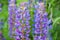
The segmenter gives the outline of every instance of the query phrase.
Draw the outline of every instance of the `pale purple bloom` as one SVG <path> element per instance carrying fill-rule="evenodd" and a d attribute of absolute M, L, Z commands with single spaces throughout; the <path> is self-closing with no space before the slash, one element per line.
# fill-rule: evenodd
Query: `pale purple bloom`
<path fill-rule="evenodd" d="M 45 9 L 44 6 L 42 2 L 38 3 L 35 7 L 36 8 L 36 13 L 35 13 L 35 27 L 34 27 L 35 28 L 35 31 L 34 32 L 35 32 L 35 35 L 34 35 L 35 37 L 34 37 L 34 40 L 46 40 L 47 39 L 47 26 L 48 26 L 47 22 L 48 22 L 47 13 L 45 12 Z M 38 7 L 37 9 L 36 7 Z M 37 6 L 38 5 L 38 6 Z"/>
<path fill-rule="evenodd" d="M 15 22 L 15 26 L 16 28 L 17 26 L 16 31 L 15 33 L 17 37 L 17 34 L 19 38 L 20 36 L 20 40 L 23 39 L 30 40 L 29 36 L 30 30 L 30 23 L 29 25 L 30 16 L 27 4 L 29 3 L 25 3 L 25 1 L 23 4 L 22 2 L 16 12 L 16 16 L 14 17 L 16 17 Z"/>
<path fill-rule="evenodd" d="M 16 11 L 16 7 L 15 0 L 11 0 L 7 2 L 9 2 L 8 9 L 9 18 L 8 16 L 9 29 L 9 35 L 11 38 L 15 36 L 12 35 L 15 34 L 13 27 L 14 29 L 15 27 L 15 19 Z"/>

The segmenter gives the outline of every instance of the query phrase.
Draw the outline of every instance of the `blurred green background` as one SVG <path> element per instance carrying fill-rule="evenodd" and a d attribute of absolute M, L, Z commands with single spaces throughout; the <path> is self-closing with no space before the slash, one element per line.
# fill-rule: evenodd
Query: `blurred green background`
<path fill-rule="evenodd" d="M 52 40 L 60 40 L 60 0 L 46 0 L 45 5 L 46 3 L 46 10 L 48 13 L 48 17 L 50 17 L 50 15 L 53 22 L 52 26 L 53 24 L 52 29 L 53 30 L 50 30 L 52 38 L 54 39 Z M 0 0 L 0 3 L 2 3 L 2 11 L 0 13 L 0 18 L 3 18 L 4 23 L 3 28 L 1 31 L 2 31 L 4 36 L 6 39 L 7 40 L 13 40 L 9 38 L 8 33 L 9 29 L 8 31 L 8 0 Z M 22 2 L 28 2 L 28 0 L 17 0 L 16 4 L 17 6 Z M 33 14 L 33 11 L 31 11 L 31 18 Z M 30 23 L 31 23 L 32 26 L 32 22 L 33 18 Z"/>

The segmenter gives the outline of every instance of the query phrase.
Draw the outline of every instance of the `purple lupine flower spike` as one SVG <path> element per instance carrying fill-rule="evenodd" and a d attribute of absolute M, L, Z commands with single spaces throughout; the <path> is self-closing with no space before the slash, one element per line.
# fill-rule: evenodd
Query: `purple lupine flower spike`
<path fill-rule="evenodd" d="M 26 22 L 22 24 L 26 25 L 25 26 L 24 28 L 25 36 L 24 34 L 25 40 L 31 40 L 29 39 L 30 27 L 29 23 L 30 17 L 30 16 L 28 8 L 28 3 L 25 3 L 23 4 L 24 8 L 23 13 L 25 13 L 21 15 L 23 16 L 22 21 Z"/>
<path fill-rule="evenodd" d="M 35 14 L 35 26 L 34 29 L 35 27 L 34 35 L 35 33 L 34 40 L 47 40 L 47 25 L 48 27 L 47 21 L 48 23 L 47 13 L 45 11 L 44 4 L 45 3 L 41 2 L 36 5 L 38 6 L 35 6 L 36 11 Z M 36 14 L 36 12 L 37 12 L 37 13 Z"/>
<path fill-rule="evenodd" d="M 25 3 L 21 3 L 17 11 L 16 12 L 16 18 L 15 22 L 16 21 L 15 25 L 16 29 L 15 32 L 16 36 L 15 39 L 18 40 L 16 39 L 21 40 L 31 40 L 29 39 L 30 27 L 29 23 L 30 17 L 30 16 L 28 8 L 28 3 L 24 2 Z"/>
<path fill-rule="evenodd" d="M 14 30 L 15 22 L 15 17 L 16 13 L 15 10 L 16 12 L 16 7 L 15 0 L 10 0 L 9 3 L 8 7 L 9 15 L 8 21 L 9 25 L 9 33 L 10 37 L 13 37 L 14 32 L 15 28 Z"/>

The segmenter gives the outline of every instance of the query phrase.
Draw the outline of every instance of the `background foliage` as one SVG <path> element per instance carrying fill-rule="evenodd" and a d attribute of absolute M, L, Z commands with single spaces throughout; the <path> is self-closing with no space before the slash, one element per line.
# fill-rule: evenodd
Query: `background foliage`
<path fill-rule="evenodd" d="M 47 11 L 49 16 L 48 16 L 49 18 L 52 13 L 52 17 L 51 17 L 53 22 L 52 26 L 53 24 L 52 29 L 53 30 L 50 30 L 52 38 L 54 39 L 52 40 L 60 40 L 60 0 L 46 0 L 46 11 Z M 0 3 L 2 3 L 2 12 L 0 12 L 0 18 L 3 18 L 4 20 L 4 27 L 3 25 L 4 28 L 2 30 L 3 34 L 6 39 L 7 40 L 11 40 L 8 35 L 8 30 L 9 32 L 8 27 L 8 0 L 0 0 Z M 16 4 L 17 2 L 17 6 L 22 2 L 26 2 L 28 0 L 24 0 L 20 1 L 22 0 L 17 0 Z M 32 22 L 33 18 L 31 18 L 32 20 L 31 19 L 30 23 L 32 26 Z M 31 11 L 31 12 L 31 17 L 33 14 L 32 15 L 33 11 Z M 31 36 L 31 38 L 32 38 L 32 37 Z"/>

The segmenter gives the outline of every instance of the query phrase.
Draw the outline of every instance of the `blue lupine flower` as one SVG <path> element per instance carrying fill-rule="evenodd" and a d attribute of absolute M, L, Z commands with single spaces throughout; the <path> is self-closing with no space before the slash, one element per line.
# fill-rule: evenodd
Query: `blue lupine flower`
<path fill-rule="evenodd" d="M 52 40 L 51 32 L 49 32 L 52 28 L 52 21 L 53 20 L 49 19 L 48 24 L 48 39 L 51 40 Z"/>
<path fill-rule="evenodd" d="M 8 21 L 9 25 L 9 36 L 12 37 L 13 37 L 15 24 L 15 19 L 16 11 L 16 7 L 15 0 L 12 0 L 8 1 L 9 3 L 8 7 L 9 15 Z"/>
<path fill-rule="evenodd" d="M 17 30 L 15 34 L 16 34 L 16 36 L 20 37 L 20 40 L 24 40 L 22 39 L 28 40 L 26 39 L 30 40 L 29 36 L 30 30 L 30 23 L 29 25 L 30 16 L 27 4 L 29 3 L 25 3 L 25 1 L 23 4 L 22 2 L 16 12 L 16 19 L 14 20 L 16 20 L 15 24 L 17 25 L 14 25 L 18 28 L 15 29 Z"/>
<path fill-rule="evenodd" d="M 47 21 L 48 23 L 47 13 L 45 12 L 45 8 L 43 6 L 45 5 L 41 2 L 39 3 L 38 4 L 38 8 L 36 8 L 37 13 L 36 11 L 35 16 L 35 28 L 34 26 L 35 30 L 35 35 L 33 35 L 37 37 L 34 37 L 34 40 L 47 40 L 47 25 L 48 27 Z M 37 6 L 37 5 L 36 4 L 36 6 Z M 40 36 L 40 37 L 39 38 L 39 36 Z"/>

